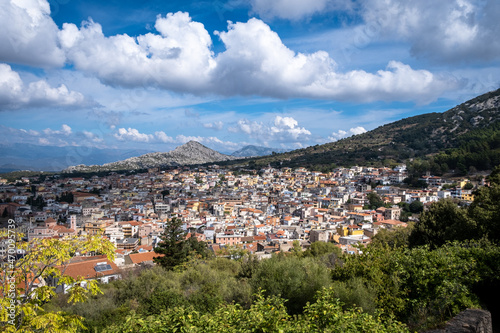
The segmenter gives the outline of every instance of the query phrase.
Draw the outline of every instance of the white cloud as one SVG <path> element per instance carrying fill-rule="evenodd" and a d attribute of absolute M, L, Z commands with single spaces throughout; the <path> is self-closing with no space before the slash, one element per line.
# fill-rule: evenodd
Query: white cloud
<path fill-rule="evenodd" d="M 411 52 L 418 57 L 426 57 L 443 63 L 499 59 L 500 51 L 500 26 L 497 21 L 500 14 L 500 3 L 496 0 L 458 0 L 440 1 L 426 0 L 412 1 L 390 0 L 364 0 L 361 13 L 366 23 L 374 33 L 392 39 L 399 39 L 411 42 Z"/>
<path fill-rule="evenodd" d="M 49 128 L 48 128 L 42 131 L 46 135 L 61 135 L 68 136 L 73 133 L 71 127 L 65 124 L 63 124 L 60 130 L 53 130 Z"/>
<path fill-rule="evenodd" d="M 83 130 L 82 133 L 85 137 L 85 138 L 94 143 L 104 143 L 104 139 L 98 135 L 97 135 L 94 133 L 87 131 Z"/>
<path fill-rule="evenodd" d="M 290 139 L 290 138 L 294 140 L 302 139 L 308 136 L 312 133 L 304 128 L 298 127 L 298 122 L 291 117 L 286 117 L 276 116 L 274 123 L 274 126 L 271 127 L 271 132 L 275 135 L 283 137 L 283 140 Z"/>
<path fill-rule="evenodd" d="M 327 138 L 332 141 L 337 141 L 341 139 L 349 137 L 354 135 L 358 135 L 367 132 L 363 127 L 360 126 L 349 129 L 348 131 L 340 130 L 336 131 L 338 132 L 334 132 Z"/>
<path fill-rule="evenodd" d="M 86 131 L 80 132 L 74 132 L 70 126 L 66 124 L 63 124 L 60 129 L 56 130 L 49 128 L 39 131 L 13 128 L 0 125 L 0 139 L 13 143 L 20 143 L 59 146 L 59 147 L 68 146 L 70 141 L 77 142 L 81 145 L 89 144 Z M 103 140 L 94 140 L 93 143 L 101 143 Z M 85 137 L 88 140 L 81 140 Z"/>
<path fill-rule="evenodd" d="M 224 123 L 221 121 L 215 121 L 211 123 L 205 123 L 202 125 L 206 128 L 213 129 L 218 131 L 222 130 Z"/>
<path fill-rule="evenodd" d="M 311 54 L 297 53 L 285 46 L 276 32 L 272 31 L 268 25 L 257 19 L 251 19 L 245 23 L 229 23 L 227 32 L 216 32 L 227 49 L 215 56 L 211 50 L 212 40 L 202 24 L 191 20 L 187 13 L 178 12 L 157 18 L 155 27 L 160 34 L 149 33 L 135 38 L 126 35 L 104 36 L 100 25 L 91 21 L 84 24 L 79 30 L 74 24 L 64 24 L 60 33 L 61 43 L 66 50 L 68 57 L 78 69 L 94 74 L 107 84 L 131 87 L 157 86 L 163 89 L 197 94 L 204 93 L 213 93 L 230 96 L 239 95 L 256 95 L 283 98 L 297 97 L 363 101 L 392 100 L 427 102 L 434 100 L 443 92 L 457 87 L 457 82 L 445 77 L 440 77 L 423 70 L 414 70 L 408 66 L 397 62 L 390 62 L 387 70 L 380 71 L 374 74 L 361 71 L 354 71 L 345 73 L 337 72 L 335 62 L 325 51 L 319 51 Z"/>
<path fill-rule="evenodd" d="M 100 25 L 92 21 L 87 22 L 79 29 L 73 24 L 65 23 L 59 34 L 62 45 L 66 51 L 69 60 L 73 62 L 78 69 L 92 73 L 108 84 L 131 87 L 146 86 L 158 86 L 162 88 L 177 91 L 196 91 L 206 87 L 211 69 L 215 66 L 210 48 L 212 43 L 210 36 L 201 23 L 192 21 L 187 13 L 168 13 L 166 17 L 158 16 L 156 21 L 155 28 L 160 34 L 147 33 L 136 38 L 126 35 L 104 36 Z"/>
<path fill-rule="evenodd" d="M 0 5 L 0 50 L 0 61 L 18 63 L 37 66 L 63 66 L 65 59 L 64 52 L 59 48 L 57 34 L 59 29 L 50 16 L 50 6 L 48 2 L 44 0 L 1 0 Z"/>
<path fill-rule="evenodd" d="M 274 142 L 290 144 L 294 142 L 308 140 L 311 134 L 311 132 L 304 128 L 298 126 L 298 122 L 292 117 L 286 117 L 276 116 L 272 124 L 265 124 L 262 122 L 253 121 L 246 119 L 239 120 L 234 127 L 227 128 L 229 131 L 234 133 L 241 132 L 267 146 L 270 142 Z"/>
<path fill-rule="evenodd" d="M 149 142 L 154 140 L 154 136 L 150 134 L 148 134 L 140 133 L 137 129 L 131 128 L 126 129 L 124 128 L 119 128 L 118 133 L 115 133 L 113 136 L 117 139 L 121 141 L 126 141 L 145 142 Z"/>
<path fill-rule="evenodd" d="M 256 95 L 285 98 L 293 97 L 316 98 L 338 100 L 351 100 L 362 102 L 381 100 L 417 101 L 421 103 L 426 103 L 436 99 L 444 91 L 456 88 L 461 84 L 453 78 L 435 75 L 425 70 L 414 70 L 410 66 L 394 61 L 389 62 L 387 69 L 378 71 L 374 74 L 359 70 L 344 73 L 338 72 L 334 60 L 330 58 L 326 52 L 320 51 L 310 54 L 296 53 L 285 46 L 277 34 L 267 25 L 258 19 L 252 19 L 245 23 L 230 24 L 228 32 L 220 32 L 219 36 L 226 46 L 227 50 L 216 57 L 217 65 L 215 76 L 219 82 L 217 86 L 220 93 L 227 95 Z"/>
<path fill-rule="evenodd" d="M 216 137 L 189 136 L 183 135 L 177 135 L 175 139 L 169 136 L 163 131 L 157 131 L 153 134 L 141 133 L 137 129 L 131 128 L 119 128 L 117 132 L 113 136 L 120 141 L 144 142 L 145 143 L 167 143 L 182 144 L 186 143 L 190 141 L 197 141 L 203 144 L 213 144 L 226 147 L 226 148 L 235 146 L 239 145 L 228 141 L 223 141 Z"/>
<path fill-rule="evenodd" d="M 26 86 L 17 72 L 13 71 L 9 65 L 0 63 L 0 109 L 17 109 L 23 107 L 80 107 L 89 106 L 93 104 L 84 97 L 81 93 L 73 91 L 69 91 L 65 85 L 61 85 L 56 88 L 50 86 L 46 81 L 42 80 L 30 83 Z"/>
<path fill-rule="evenodd" d="M 212 41 L 209 33 L 201 23 L 193 21 L 188 13 L 178 12 L 156 17 L 155 32 L 135 37 L 125 35 L 104 36 L 101 25 L 90 20 L 79 27 L 70 23 L 63 24 L 62 30 L 56 31 L 59 45 L 44 40 L 43 45 L 51 49 L 48 55 L 63 50 L 66 56 L 66 61 L 77 69 L 97 77 L 104 83 L 115 86 L 134 87 L 156 87 L 177 92 L 197 94 L 214 94 L 230 96 L 252 96 L 256 95 L 276 98 L 311 98 L 363 102 L 379 100 L 390 101 L 416 101 L 420 103 L 427 103 L 434 100 L 444 92 L 456 89 L 461 83 L 449 77 L 437 75 L 425 70 L 416 70 L 405 64 L 394 61 L 389 62 L 387 69 L 372 73 L 361 71 L 341 72 L 327 52 L 297 53 L 287 47 L 270 27 L 261 20 L 254 18 L 245 23 L 228 23 L 228 31 L 216 32 L 226 49 L 215 56 L 212 50 Z M 364 16 L 367 24 L 381 16 L 380 33 L 394 29 L 392 19 L 399 16 L 397 34 L 405 36 L 405 32 L 422 29 L 426 12 L 423 5 L 402 5 L 397 8 L 398 0 L 387 0 L 391 6 L 387 14 L 382 12 L 386 8 L 377 0 L 366 0 Z M 438 8 L 455 9 L 455 14 L 447 14 L 446 26 L 449 31 L 443 35 L 445 47 L 466 45 L 481 34 L 466 18 L 471 17 L 475 7 L 462 0 L 454 0 L 464 5 L 450 8 L 443 5 Z M 332 1 L 318 0 L 307 2 L 295 0 L 281 0 L 268 4 L 255 0 L 253 6 L 270 15 L 282 11 L 286 17 L 295 18 L 301 13 L 311 14 L 323 10 L 346 7 L 351 1 L 345 0 L 338 8 Z M 57 29 L 48 15 L 50 10 L 46 0 L 24 0 L 29 6 L 20 7 L 11 2 L 6 5 L 11 13 L 14 9 L 25 13 L 18 19 L 25 25 L 48 21 L 53 29 Z M 1 30 L 7 36 L 15 36 L 16 32 L 9 29 Z M 497 38 L 493 38 L 486 45 L 498 45 Z M 60 87 L 60 91 L 51 92 L 56 95 L 65 94 L 64 87 Z M 54 39 L 54 30 L 43 34 Z M 34 90 L 48 91 L 42 84 Z M 415 20 L 410 16 L 414 12 L 419 14 Z M 4 29 L 6 23 L 0 21 L 0 28 Z M 493 9 L 499 7 L 488 1 Z M 30 46 L 31 55 L 35 48 Z"/>
<path fill-rule="evenodd" d="M 172 143 L 176 141 L 171 137 L 169 136 L 164 132 L 162 131 L 157 131 L 156 133 L 155 131 L 155 136 L 157 139 L 159 141 L 163 143 Z"/>

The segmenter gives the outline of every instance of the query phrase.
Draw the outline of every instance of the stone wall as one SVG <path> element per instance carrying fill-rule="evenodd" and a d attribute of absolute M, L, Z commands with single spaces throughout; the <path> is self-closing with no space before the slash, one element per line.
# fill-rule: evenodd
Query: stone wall
<path fill-rule="evenodd" d="M 492 326 L 492 320 L 490 312 L 484 310 L 474 309 L 469 309 L 460 313 L 446 324 L 445 328 L 440 330 L 427 331 L 426 333 L 493 333 Z"/>

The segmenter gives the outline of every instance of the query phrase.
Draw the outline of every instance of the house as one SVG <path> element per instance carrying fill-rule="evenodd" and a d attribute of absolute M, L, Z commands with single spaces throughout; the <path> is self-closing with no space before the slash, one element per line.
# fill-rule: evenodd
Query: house
<path fill-rule="evenodd" d="M 330 233 L 331 235 L 332 230 L 324 230 L 318 229 L 314 229 L 310 231 L 310 242 L 312 243 L 317 241 L 328 242 L 330 238 Z"/>
<path fill-rule="evenodd" d="M 384 215 L 385 219 L 390 220 L 398 220 L 400 219 L 401 209 L 399 208 L 387 208 L 384 213 Z"/>
<path fill-rule="evenodd" d="M 76 218 L 73 214 L 70 220 L 70 226 L 69 228 L 65 226 L 57 224 L 56 220 L 50 217 L 45 220 L 44 222 L 29 230 L 28 235 L 29 239 L 38 238 L 46 238 L 59 237 L 72 236 L 77 234 L 76 227 Z"/>
<path fill-rule="evenodd" d="M 137 238 L 123 238 L 125 239 L 116 240 L 116 245 L 118 249 L 120 249 L 132 251 L 136 250 L 136 249 L 139 244 L 139 239 Z"/>
<path fill-rule="evenodd" d="M 110 261 L 106 256 L 96 256 L 94 257 L 74 257 L 75 262 L 70 263 L 66 266 L 60 266 L 56 268 L 62 272 L 62 273 L 75 279 L 83 278 L 86 280 L 97 280 L 102 283 L 108 283 L 113 280 L 121 278 L 121 272 L 114 262 Z M 58 284 L 58 281 L 52 280 L 47 281 L 49 285 L 56 286 L 56 292 L 61 292 L 66 293 L 73 285 Z M 82 286 L 86 285 L 85 281 Z"/>

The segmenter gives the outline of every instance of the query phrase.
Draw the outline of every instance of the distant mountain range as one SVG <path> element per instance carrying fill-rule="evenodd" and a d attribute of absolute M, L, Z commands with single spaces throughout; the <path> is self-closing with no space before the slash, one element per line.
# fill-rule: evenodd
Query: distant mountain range
<path fill-rule="evenodd" d="M 29 144 L 13 143 L 1 143 L 0 150 L 1 161 L 7 162 L 0 165 L 0 173 L 9 172 L 17 170 L 44 171 L 60 171 L 70 166 L 83 163 L 90 164 L 102 164 L 126 159 L 130 157 L 145 154 L 151 151 L 146 150 L 130 149 L 126 150 L 120 149 L 102 149 L 87 147 L 81 147 L 67 146 L 63 147 L 53 146 L 45 146 Z"/>
<path fill-rule="evenodd" d="M 127 170 L 134 170 L 155 167 L 169 166 L 188 165 L 201 164 L 224 161 L 236 159 L 236 157 L 222 154 L 207 147 L 195 141 L 190 141 L 185 144 L 180 146 L 169 152 L 161 152 L 149 153 L 139 156 L 126 159 L 125 160 L 101 165 L 93 165 L 89 166 L 83 165 L 72 166 L 66 169 L 67 172 L 85 172 L 104 171 Z"/>
<path fill-rule="evenodd" d="M 287 149 L 271 148 L 265 147 L 252 145 L 248 145 L 232 153 L 231 156 L 240 157 L 250 157 L 263 156 L 270 155 L 274 153 L 283 153 L 291 150 Z"/>

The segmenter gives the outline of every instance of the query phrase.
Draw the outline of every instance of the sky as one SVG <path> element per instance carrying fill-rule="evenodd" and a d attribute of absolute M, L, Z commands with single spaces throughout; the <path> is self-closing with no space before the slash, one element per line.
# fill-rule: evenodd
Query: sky
<path fill-rule="evenodd" d="M 24 143 L 53 146 L 82 146 L 96 148 L 142 149 L 153 151 L 168 151 L 192 139 L 226 154 L 250 144 L 269 147 L 294 149 L 334 141 L 370 130 L 393 121 L 429 112 L 443 112 L 473 97 L 500 88 L 500 1 L 496 0 L 226 0 L 195 1 L 133 0 L 0 0 L 0 139 L 2 143 Z"/>

